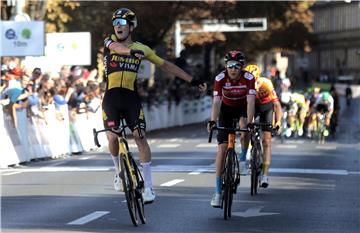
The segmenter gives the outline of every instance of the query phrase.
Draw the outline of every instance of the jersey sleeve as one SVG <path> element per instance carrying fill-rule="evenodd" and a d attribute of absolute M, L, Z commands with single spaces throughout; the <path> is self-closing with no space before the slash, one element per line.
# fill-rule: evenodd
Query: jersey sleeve
<path fill-rule="evenodd" d="M 145 56 L 145 59 L 148 60 L 156 65 L 160 66 L 160 65 L 164 64 L 165 60 L 160 57 L 149 47 L 140 43 L 134 43 L 133 46 L 129 47 L 132 49 L 138 49 L 143 51 Z"/>
<path fill-rule="evenodd" d="M 225 79 L 225 73 L 223 72 L 219 73 L 215 78 L 214 82 L 214 86 L 213 95 L 214 97 L 217 96 L 221 97 L 222 95 L 222 88 L 224 84 L 223 83 Z"/>
<path fill-rule="evenodd" d="M 269 97 L 271 101 L 272 102 L 274 103 L 279 102 L 279 99 L 272 83 L 269 79 L 264 79 L 267 81 L 265 81 L 267 85 L 267 87 L 269 91 Z"/>
<path fill-rule="evenodd" d="M 247 90 L 247 95 L 256 95 L 255 83 L 255 79 L 253 75 L 252 74 L 248 72 L 244 72 L 243 75 L 246 80 Z"/>
<path fill-rule="evenodd" d="M 111 35 L 105 38 L 104 43 L 104 47 L 108 49 L 109 49 L 109 47 L 112 43 L 116 41 L 116 35 L 112 34 Z"/>

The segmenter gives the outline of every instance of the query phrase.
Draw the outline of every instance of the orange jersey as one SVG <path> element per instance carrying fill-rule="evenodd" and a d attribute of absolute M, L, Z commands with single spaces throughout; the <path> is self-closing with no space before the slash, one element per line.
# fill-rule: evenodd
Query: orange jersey
<path fill-rule="evenodd" d="M 268 79 L 263 77 L 259 77 L 256 82 L 255 84 L 256 92 L 256 103 L 259 104 L 265 104 L 271 102 L 278 102 L 279 100 L 277 95 L 275 91 L 272 83 L 271 80 Z"/>

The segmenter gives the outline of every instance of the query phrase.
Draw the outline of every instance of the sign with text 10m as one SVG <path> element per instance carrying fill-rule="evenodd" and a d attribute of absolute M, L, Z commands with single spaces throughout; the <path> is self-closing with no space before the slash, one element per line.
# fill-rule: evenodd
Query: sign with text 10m
<path fill-rule="evenodd" d="M 42 21 L 16 22 L 18 21 L 0 21 L 1 43 L 0 52 L 0 56 L 40 56 L 44 55 L 44 45 L 45 41 L 44 26 L 44 22 Z"/>

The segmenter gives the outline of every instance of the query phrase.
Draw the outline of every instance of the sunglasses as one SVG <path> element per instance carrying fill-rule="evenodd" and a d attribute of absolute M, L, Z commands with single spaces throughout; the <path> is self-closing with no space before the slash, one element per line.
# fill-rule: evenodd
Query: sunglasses
<path fill-rule="evenodd" d="M 232 63 L 227 65 L 226 64 L 226 68 L 231 69 L 241 69 L 241 65 L 237 63 Z"/>
<path fill-rule="evenodd" d="M 112 22 L 114 27 L 115 26 L 126 26 L 128 24 L 127 20 L 119 18 L 114 19 Z"/>

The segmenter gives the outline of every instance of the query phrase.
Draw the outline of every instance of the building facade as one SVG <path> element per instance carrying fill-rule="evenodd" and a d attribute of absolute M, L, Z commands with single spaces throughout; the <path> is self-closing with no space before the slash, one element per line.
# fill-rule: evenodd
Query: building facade
<path fill-rule="evenodd" d="M 313 45 L 312 50 L 308 55 L 309 63 L 309 72 L 316 77 L 327 76 L 330 81 L 337 81 L 343 79 L 353 79 L 353 83 L 360 83 L 360 1 L 346 3 L 348 2 L 329 2 L 317 2 L 312 8 L 314 15 L 314 20 L 313 24 L 314 28 L 314 32 L 317 38 L 316 43 Z"/>

